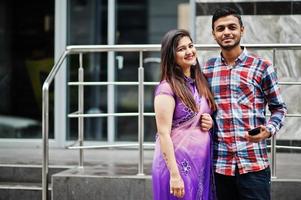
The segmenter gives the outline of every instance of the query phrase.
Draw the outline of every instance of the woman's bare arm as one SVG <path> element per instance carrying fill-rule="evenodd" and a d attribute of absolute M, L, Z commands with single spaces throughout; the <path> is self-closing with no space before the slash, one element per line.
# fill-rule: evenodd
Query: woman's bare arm
<path fill-rule="evenodd" d="M 154 106 L 155 104 L 155 110 L 157 129 L 160 141 L 160 145 L 163 157 L 169 170 L 170 174 L 170 192 L 174 195 L 180 198 L 184 196 L 184 184 L 179 171 L 176 161 L 173 144 L 170 136 L 172 124 L 172 120 L 175 107 L 175 102 L 172 96 L 165 95 L 159 95 L 155 97 Z"/>

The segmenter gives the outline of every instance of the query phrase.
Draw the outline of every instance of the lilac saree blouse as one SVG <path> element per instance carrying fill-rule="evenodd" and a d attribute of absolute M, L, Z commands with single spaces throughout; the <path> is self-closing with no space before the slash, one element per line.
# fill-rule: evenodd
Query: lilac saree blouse
<path fill-rule="evenodd" d="M 175 100 L 175 111 L 174 111 L 172 127 L 176 127 L 180 125 L 182 123 L 195 116 L 198 113 L 191 111 L 188 107 L 183 104 L 179 97 L 176 97 L 172 90 L 170 86 L 166 81 L 162 81 L 157 87 L 155 92 L 155 96 L 162 94 L 168 95 L 172 96 Z M 201 98 L 198 94 L 197 90 L 194 83 L 194 80 L 190 78 L 186 78 L 185 80 L 193 94 L 195 100 L 199 105 L 201 102 Z M 210 111 L 211 110 L 207 111 L 210 112 Z"/>
<path fill-rule="evenodd" d="M 200 127 L 200 118 L 203 113 L 211 113 L 207 100 L 199 95 L 195 85 L 194 80 L 186 77 L 186 81 L 193 95 L 199 109 L 199 112 L 194 112 L 184 105 L 180 99 L 174 94 L 170 86 L 166 81 L 162 81 L 157 87 L 155 92 L 155 96 L 164 94 L 172 96 L 175 100 L 175 108 L 173 116 L 171 133 L 171 137 L 174 147 L 175 155 L 178 167 L 184 182 L 185 194 L 182 200 L 213 200 L 214 198 L 212 183 L 211 146 L 211 138 L 209 132 L 203 132 Z M 155 149 L 152 168 L 152 175 L 153 197 L 154 200 L 174 200 L 178 199 L 170 193 L 170 187 L 169 182 L 170 178 L 169 171 L 163 158 L 160 148 L 160 139 L 158 136 L 156 139 Z"/>

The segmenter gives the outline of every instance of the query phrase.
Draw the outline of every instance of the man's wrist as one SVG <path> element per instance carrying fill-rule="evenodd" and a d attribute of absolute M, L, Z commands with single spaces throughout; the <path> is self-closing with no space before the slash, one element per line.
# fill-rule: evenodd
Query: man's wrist
<path fill-rule="evenodd" d="M 270 124 L 269 123 L 266 127 L 267 131 L 270 133 L 269 137 L 273 136 L 275 134 L 276 130 L 274 126 Z"/>

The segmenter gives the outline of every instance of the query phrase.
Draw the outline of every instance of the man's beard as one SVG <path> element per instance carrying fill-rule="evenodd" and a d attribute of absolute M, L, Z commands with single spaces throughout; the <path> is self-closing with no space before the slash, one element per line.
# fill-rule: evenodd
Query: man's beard
<path fill-rule="evenodd" d="M 219 46 L 223 49 L 228 51 L 233 49 L 239 45 L 240 43 L 240 38 L 238 41 L 237 39 L 233 45 L 228 45 L 230 46 L 226 45 L 223 45 L 222 42 L 218 42 Z"/>

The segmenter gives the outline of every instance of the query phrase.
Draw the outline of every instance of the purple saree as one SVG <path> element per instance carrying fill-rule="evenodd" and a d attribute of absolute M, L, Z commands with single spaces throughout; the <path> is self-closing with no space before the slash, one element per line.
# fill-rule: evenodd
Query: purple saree
<path fill-rule="evenodd" d="M 211 113 L 210 109 L 205 98 L 200 98 L 198 94 L 194 94 L 195 99 L 200 108 L 198 113 L 189 112 L 186 106 L 180 103 L 179 99 L 175 98 L 176 102 L 176 106 L 173 119 L 173 123 L 171 133 L 171 137 L 173 142 L 177 164 L 183 180 L 184 181 L 185 193 L 183 200 L 212 200 L 213 199 L 211 172 L 211 149 L 210 144 L 211 142 L 210 133 L 201 131 L 200 126 L 200 118 L 202 113 Z M 169 181 L 169 171 L 163 158 L 160 148 L 159 136 L 158 138 L 157 136 L 152 169 L 153 200 L 172 200 L 179 199 L 170 194 Z M 161 82 L 156 91 L 156 95 L 163 94 L 174 96 L 169 86 L 166 82 Z M 192 92 L 197 93 L 193 82 L 189 82 Z"/>

